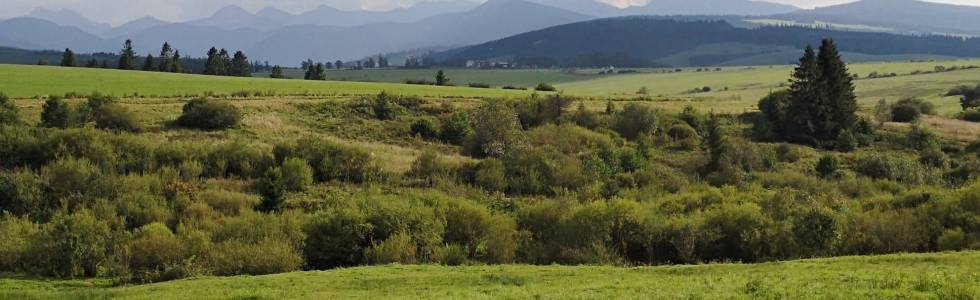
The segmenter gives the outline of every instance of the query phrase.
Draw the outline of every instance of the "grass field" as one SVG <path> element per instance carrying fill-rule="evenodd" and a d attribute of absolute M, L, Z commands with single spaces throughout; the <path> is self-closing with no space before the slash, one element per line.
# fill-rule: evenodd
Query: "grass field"
<path fill-rule="evenodd" d="M 483 266 L 461 267 L 427 266 L 390 266 L 366 267 L 316 272 L 303 272 L 251 277 L 204 277 L 149 285 L 116 287 L 103 280 L 36 280 L 14 277 L 0 279 L 0 299 L 107 298 L 132 299 L 369 299 L 385 298 L 418 299 L 446 298 L 459 299 L 610 299 L 615 298 L 696 299 L 975 299 L 980 296 L 980 252 L 958 253 L 917 254 L 821 259 L 751 265 L 729 264 L 689 266 L 639 267 L 634 268 L 599 266 Z"/>
<path fill-rule="evenodd" d="M 565 73 L 555 69 L 529 70 L 492 70 L 470 69 L 448 69 L 447 74 L 453 83 L 459 86 L 465 86 L 471 83 L 482 83 L 497 87 L 509 85 L 532 88 L 539 83 L 560 83 L 586 80 L 599 78 L 598 71 L 584 71 L 573 73 Z M 402 83 L 408 80 L 422 80 L 433 81 L 437 69 L 387 70 L 369 70 L 333 70 L 325 72 L 327 80 Z M 287 71 L 286 76 L 292 78 L 303 78 L 304 74 L 300 71 Z"/>
<path fill-rule="evenodd" d="M 26 98 L 47 95 L 61 95 L 71 92 L 86 94 L 96 91 L 117 96 L 127 96 L 138 95 L 154 97 L 195 96 L 210 92 L 220 94 L 230 94 L 243 91 L 266 93 L 270 92 L 275 95 L 353 95 L 376 94 L 382 90 L 397 94 L 440 97 L 506 97 L 527 95 L 531 92 L 496 89 L 479 89 L 459 87 L 444 87 L 413 85 L 380 83 L 286 80 L 277 80 L 266 78 L 242 78 L 148 72 L 132 72 L 113 70 L 16 65 L 0 65 L 0 90 L 14 98 Z"/>

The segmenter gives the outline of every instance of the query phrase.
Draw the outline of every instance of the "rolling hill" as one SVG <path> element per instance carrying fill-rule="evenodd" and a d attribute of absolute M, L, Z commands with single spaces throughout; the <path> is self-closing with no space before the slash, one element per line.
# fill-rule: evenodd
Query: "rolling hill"
<path fill-rule="evenodd" d="M 738 28 L 722 21 L 684 21 L 646 17 L 621 17 L 568 24 L 522 34 L 491 42 L 441 53 L 440 58 L 447 61 L 512 58 L 530 58 L 574 66 L 630 65 L 622 62 L 667 62 L 675 66 L 698 66 L 717 65 L 755 56 L 754 62 L 762 64 L 784 64 L 794 62 L 782 54 L 787 52 L 796 53 L 808 44 L 815 44 L 825 37 L 837 39 L 842 51 L 870 55 L 906 55 L 910 54 L 973 57 L 980 56 L 980 40 L 938 36 L 923 37 L 877 33 L 840 31 L 799 27 Z M 773 60 L 764 60 L 764 56 L 771 56 Z"/>
<path fill-rule="evenodd" d="M 807 10 L 803 10 L 791 13 L 770 16 L 774 19 L 810 23 L 818 22 L 842 24 L 854 24 L 881 27 L 900 33 L 927 34 L 936 33 L 949 34 L 980 35 L 980 7 L 956 5 L 928 2 L 916 0 L 864 0 L 856 2 Z"/>

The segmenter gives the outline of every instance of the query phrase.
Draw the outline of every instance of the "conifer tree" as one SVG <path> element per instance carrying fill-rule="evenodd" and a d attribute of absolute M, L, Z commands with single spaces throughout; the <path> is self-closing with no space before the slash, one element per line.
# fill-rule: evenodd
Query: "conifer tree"
<path fill-rule="evenodd" d="M 143 71 L 154 71 L 154 60 L 152 55 L 150 54 L 149 53 L 144 61 L 142 68 Z"/>
<path fill-rule="evenodd" d="M 833 39 L 824 39 L 820 48 L 818 59 L 820 70 L 821 86 L 820 90 L 824 95 L 826 100 L 825 104 L 830 112 L 825 125 L 825 129 L 820 137 L 821 141 L 832 141 L 838 139 L 844 133 L 852 129 L 857 121 L 857 105 L 852 78 L 846 65 L 841 58 Z"/>
<path fill-rule="evenodd" d="M 234 55 L 231 65 L 231 69 L 229 73 L 233 76 L 244 77 L 251 77 L 251 66 L 248 61 L 247 58 L 242 51 L 237 51 Z"/>
<path fill-rule="evenodd" d="M 120 53 L 120 57 L 119 61 L 118 68 L 124 70 L 135 70 L 137 67 L 136 57 L 131 40 L 126 40 L 123 48 Z"/>
<path fill-rule="evenodd" d="M 279 65 L 276 65 L 272 67 L 271 71 L 270 78 L 277 78 L 277 79 L 281 78 L 285 78 L 285 76 L 283 70 Z"/>
<path fill-rule="evenodd" d="M 174 53 L 173 59 L 172 60 L 170 72 L 175 73 L 181 73 L 183 72 L 180 53 L 177 49 Z"/>
<path fill-rule="evenodd" d="M 159 63 L 158 64 L 158 70 L 161 72 L 171 72 L 173 68 L 173 61 L 174 51 L 169 43 L 170 42 L 165 42 L 161 49 L 160 55 L 158 58 Z"/>
<path fill-rule="evenodd" d="M 75 59 L 74 54 L 70 49 L 66 48 L 63 55 L 60 65 L 64 67 L 74 67 L 75 65 Z"/>
<path fill-rule="evenodd" d="M 218 51 L 214 46 L 208 51 L 204 74 L 209 75 L 218 75 L 218 63 L 217 61 Z"/>
<path fill-rule="evenodd" d="M 819 89 L 819 76 L 817 59 L 814 50 L 811 46 L 807 46 L 791 78 L 790 96 L 792 100 L 789 110 L 789 115 L 794 116 L 793 121 L 789 128 L 783 128 L 779 130 L 784 138 L 794 141 L 806 143 L 813 143 L 812 137 L 818 129 L 818 116 L 822 101 Z"/>
<path fill-rule="evenodd" d="M 444 74 L 446 73 L 442 70 L 438 70 L 435 80 L 436 80 L 436 85 L 440 86 L 444 86 L 449 84 L 449 78 Z"/>

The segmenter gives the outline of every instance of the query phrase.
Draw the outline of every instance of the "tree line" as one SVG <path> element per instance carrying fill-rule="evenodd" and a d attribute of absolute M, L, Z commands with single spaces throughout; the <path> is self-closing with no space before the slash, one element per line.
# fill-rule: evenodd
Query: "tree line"
<path fill-rule="evenodd" d="M 218 49 L 213 47 L 209 50 L 205 59 L 183 57 L 180 52 L 167 42 L 163 44 L 157 58 L 150 54 L 143 57 L 137 56 L 132 40 L 126 40 L 122 48 L 116 57 L 115 68 L 122 70 L 137 70 L 158 72 L 181 73 L 189 72 L 220 76 L 251 77 L 253 70 L 272 70 L 268 63 L 262 64 L 250 62 L 243 51 L 237 51 L 232 55 L 225 49 Z M 65 49 L 59 65 L 65 67 L 77 67 L 76 54 L 70 49 Z M 88 68 L 110 68 L 109 58 L 99 61 L 94 57 L 83 65 Z M 47 64 L 40 60 L 38 64 Z M 192 68 L 184 68 L 189 64 Z M 111 56 L 107 54 L 103 56 Z"/>

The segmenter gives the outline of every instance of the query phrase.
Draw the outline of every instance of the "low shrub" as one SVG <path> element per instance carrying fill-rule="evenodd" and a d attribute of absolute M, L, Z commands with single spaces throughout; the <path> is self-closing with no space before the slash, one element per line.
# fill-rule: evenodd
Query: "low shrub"
<path fill-rule="evenodd" d="M 413 136 L 417 136 L 426 139 L 432 139 L 438 137 L 439 133 L 438 128 L 434 121 L 428 118 L 422 118 L 413 122 L 410 128 L 410 131 Z"/>
<path fill-rule="evenodd" d="M 657 118 L 653 109 L 643 105 L 632 103 L 625 106 L 624 109 L 616 114 L 613 120 L 612 128 L 622 136 L 630 140 L 635 140 L 641 136 L 654 133 L 657 129 Z"/>
<path fill-rule="evenodd" d="M 287 158 L 283 163 L 281 167 L 283 185 L 287 191 L 304 191 L 313 184 L 313 179 L 314 175 L 312 169 L 307 161 L 301 158 Z"/>
<path fill-rule="evenodd" d="M 118 104 L 107 104 L 99 107 L 94 113 L 94 119 L 96 128 L 115 131 L 136 132 L 141 132 L 141 127 L 134 114 L 127 108 Z"/>
<path fill-rule="evenodd" d="M 550 84 L 546 83 L 539 83 L 535 88 L 536 91 L 555 92 L 557 91 L 557 88 Z"/>
<path fill-rule="evenodd" d="M 469 117 L 466 113 L 457 112 L 443 119 L 441 128 L 439 132 L 439 136 L 441 140 L 447 143 L 455 145 L 462 145 L 466 137 L 472 130 L 472 125 Z"/>
<path fill-rule="evenodd" d="M 236 126 L 241 122 L 242 116 L 240 111 L 232 105 L 226 102 L 216 100 L 202 99 L 195 99 L 190 101 L 183 106 L 183 112 L 176 122 L 179 125 L 184 127 L 205 130 L 222 130 L 232 128 Z"/>
<path fill-rule="evenodd" d="M 0 93 L 0 125 L 14 125 L 22 123 L 19 116 L 19 109 L 7 95 L 3 93 Z"/>
<path fill-rule="evenodd" d="M 469 85 L 468 86 L 472 88 L 488 88 L 492 87 L 488 84 L 484 83 L 469 83 Z"/>

